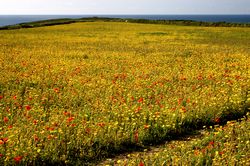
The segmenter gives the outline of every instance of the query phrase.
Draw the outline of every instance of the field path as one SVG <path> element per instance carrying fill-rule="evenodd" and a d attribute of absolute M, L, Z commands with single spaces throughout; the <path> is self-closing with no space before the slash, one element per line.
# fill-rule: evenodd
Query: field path
<path fill-rule="evenodd" d="M 104 166 L 113 165 L 118 166 L 121 161 L 126 162 L 126 160 L 127 160 L 132 157 L 133 158 L 137 157 L 139 158 L 142 156 L 149 156 L 153 155 L 158 152 L 167 147 L 166 146 L 166 145 L 175 147 L 174 146 L 178 143 L 179 144 L 187 144 L 192 141 L 195 140 L 203 138 L 205 136 L 206 130 L 202 129 L 203 130 L 198 130 L 196 131 L 192 134 L 183 135 L 172 140 L 168 141 L 164 141 L 163 143 L 156 145 L 147 146 L 144 150 L 139 150 L 131 152 L 127 152 L 122 154 L 120 154 L 114 157 L 106 159 L 107 160 L 102 161 L 98 164 L 96 165 L 100 166 Z"/>
<path fill-rule="evenodd" d="M 155 145 L 145 146 L 144 149 L 124 153 L 104 160 L 96 165 L 103 166 L 118 166 L 122 165 L 131 166 L 137 165 L 141 166 L 154 165 L 184 165 L 193 165 L 194 163 L 198 164 L 211 164 L 216 165 L 221 162 L 227 165 L 233 165 L 229 162 L 234 162 L 235 165 L 250 165 L 249 137 L 250 121 L 249 111 L 244 117 L 237 120 L 228 121 L 223 125 L 215 125 L 205 128 L 197 130 L 193 130 L 190 134 L 184 134 L 178 137 L 174 137 L 174 138 Z M 231 153 L 225 160 L 224 155 L 226 153 Z M 236 148 L 240 155 L 235 153 Z M 197 158 L 194 161 L 193 158 Z"/>

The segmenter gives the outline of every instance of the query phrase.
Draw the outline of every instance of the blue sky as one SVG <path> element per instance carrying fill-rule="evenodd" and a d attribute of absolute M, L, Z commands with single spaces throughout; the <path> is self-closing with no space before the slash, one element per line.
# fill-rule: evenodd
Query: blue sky
<path fill-rule="evenodd" d="M 250 14 L 250 0 L 0 0 L 0 14 Z"/>

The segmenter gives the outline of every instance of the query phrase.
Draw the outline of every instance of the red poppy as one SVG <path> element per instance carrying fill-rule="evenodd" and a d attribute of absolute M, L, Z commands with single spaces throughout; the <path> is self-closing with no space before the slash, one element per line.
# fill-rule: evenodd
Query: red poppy
<path fill-rule="evenodd" d="M 143 98 L 142 97 L 137 101 L 140 103 L 144 102 L 143 101 Z"/>
<path fill-rule="evenodd" d="M 105 123 L 101 122 L 103 123 L 98 123 L 97 125 L 101 127 L 104 127 L 105 125 Z"/>
<path fill-rule="evenodd" d="M 3 143 L 7 143 L 8 139 L 7 136 L 6 138 L 2 138 L 2 140 L 5 142 Z"/>
<path fill-rule="evenodd" d="M 0 158 L 4 156 L 3 154 L 0 154 Z"/>
<path fill-rule="evenodd" d="M 192 87 L 192 91 L 195 91 L 196 90 L 196 86 L 193 85 Z"/>
<path fill-rule="evenodd" d="M 13 96 L 13 99 L 16 100 L 17 96 Z"/>
<path fill-rule="evenodd" d="M 232 80 L 228 80 L 227 82 L 229 85 L 233 85 L 233 81 Z"/>
<path fill-rule="evenodd" d="M 170 109 L 173 111 L 177 110 L 176 109 L 176 107 Z"/>
<path fill-rule="evenodd" d="M 14 159 L 16 163 L 17 164 L 21 162 L 19 161 L 21 161 L 23 157 L 21 156 L 16 156 L 18 157 L 14 157 Z"/>
<path fill-rule="evenodd" d="M 160 104 L 160 100 L 158 98 L 156 101 L 156 104 L 160 105 L 158 104 Z"/>
<path fill-rule="evenodd" d="M 55 130 L 54 129 L 54 127 L 46 127 L 46 130 L 51 131 Z"/>
<path fill-rule="evenodd" d="M 223 155 L 225 153 L 222 151 L 218 153 L 221 155 Z"/>
<path fill-rule="evenodd" d="M 66 117 L 67 116 L 69 115 L 70 117 L 71 113 L 66 111 L 63 113 Z"/>
<path fill-rule="evenodd" d="M 194 153 L 195 156 L 198 156 L 199 154 L 199 150 L 195 150 Z"/>
<path fill-rule="evenodd" d="M 184 99 L 180 98 L 178 100 L 178 105 L 182 105 L 181 104 L 183 100 Z"/>
<path fill-rule="evenodd" d="M 200 75 L 196 78 L 199 80 L 202 80 L 203 79 L 202 75 Z"/>
<path fill-rule="evenodd" d="M 205 148 L 200 151 L 204 154 L 206 153 L 206 149 Z"/>
<path fill-rule="evenodd" d="M 235 75 L 236 80 L 242 79 L 241 78 L 241 77 L 237 75 L 236 77 Z"/>
<path fill-rule="evenodd" d="M 51 138 L 52 140 L 54 136 L 52 135 L 48 135 L 47 137 L 50 141 Z"/>
<path fill-rule="evenodd" d="M 39 124 L 38 123 L 38 120 L 34 120 L 33 123 L 35 125 Z"/>
<path fill-rule="evenodd" d="M 220 123 L 220 118 L 215 118 L 215 122 L 218 123 Z"/>
<path fill-rule="evenodd" d="M 135 113 L 138 113 L 142 108 L 139 106 L 135 111 Z"/>
<path fill-rule="evenodd" d="M 6 117 L 4 117 L 3 121 L 6 123 L 10 120 Z"/>
<path fill-rule="evenodd" d="M 85 131 L 87 134 L 90 134 L 91 130 L 90 128 L 86 128 Z"/>
<path fill-rule="evenodd" d="M 213 79 L 213 75 L 209 75 L 208 79 L 209 78 L 211 81 Z"/>
<path fill-rule="evenodd" d="M 59 88 L 54 88 L 54 92 L 59 93 Z"/>
<path fill-rule="evenodd" d="M 179 78 L 181 79 L 180 80 L 184 81 L 188 79 L 187 78 L 183 76 Z"/>
<path fill-rule="evenodd" d="M 31 106 L 27 105 L 25 107 L 27 111 L 31 110 Z"/>
<path fill-rule="evenodd" d="M 138 166 L 144 166 L 144 163 L 141 161 Z"/>
<path fill-rule="evenodd" d="M 13 128 L 13 126 L 11 125 L 9 125 L 8 128 L 9 129 Z"/>
<path fill-rule="evenodd" d="M 209 144 L 209 145 L 213 146 L 214 145 L 214 141 L 210 141 Z"/>
<path fill-rule="evenodd" d="M 187 111 L 185 107 L 183 105 L 182 110 L 185 114 Z"/>
<path fill-rule="evenodd" d="M 134 137 L 136 144 L 139 140 L 139 134 L 137 129 L 136 132 L 134 133 Z"/>
<path fill-rule="evenodd" d="M 69 123 L 74 120 L 74 117 L 69 117 L 67 120 L 68 124 Z"/>
<path fill-rule="evenodd" d="M 40 138 L 36 135 L 34 135 L 34 141 L 38 141 L 39 139 Z"/>
<path fill-rule="evenodd" d="M 3 99 L 3 96 L 0 96 L 0 100 Z"/>
<path fill-rule="evenodd" d="M 8 139 L 9 138 L 1 138 L 0 141 L 0 145 L 5 144 L 7 143 Z"/>
<path fill-rule="evenodd" d="M 74 127 L 76 126 L 76 124 L 72 124 L 69 126 Z"/>

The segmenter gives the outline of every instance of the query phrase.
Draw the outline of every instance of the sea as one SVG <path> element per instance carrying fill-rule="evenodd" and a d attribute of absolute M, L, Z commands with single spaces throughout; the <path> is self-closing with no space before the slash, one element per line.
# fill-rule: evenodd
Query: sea
<path fill-rule="evenodd" d="M 12 25 L 22 23 L 34 21 L 46 20 L 48 19 L 69 18 L 75 18 L 96 17 L 100 17 L 119 18 L 128 18 L 139 19 L 160 20 L 191 20 L 195 21 L 214 22 L 218 22 L 239 23 L 250 23 L 250 14 L 248 15 L 0 15 L 0 26 Z"/>

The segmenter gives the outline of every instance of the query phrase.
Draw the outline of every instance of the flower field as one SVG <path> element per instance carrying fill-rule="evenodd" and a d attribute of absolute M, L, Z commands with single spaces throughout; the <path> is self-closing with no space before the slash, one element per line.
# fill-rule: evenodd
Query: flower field
<path fill-rule="evenodd" d="M 37 28 L 0 31 L 0 165 L 90 165 L 111 156 L 168 140 L 207 126 L 222 125 L 228 121 L 240 119 L 250 111 L 250 28 L 220 27 L 201 27 L 110 22 L 87 22 Z M 140 160 L 135 157 L 125 161 L 129 165 L 149 165 L 156 164 L 182 163 L 189 164 L 193 162 L 214 165 L 229 161 L 243 165 L 250 161 L 243 158 L 249 156 L 249 121 L 247 116 L 241 122 L 233 121 L 225 126 L 225 130 L 217 127 L 203 137 L 184 147 L 177 142 L 169 145 L 177 147 L 170 151 L 164 149 L 158 152 L 159 156 L 153 155 L 142 156 Z M 229 131 L 234 133 L 232 137 L 223 131 Z M 125 160 L 113 163 L 124 165 Z M 240 150 L 234 150 L 234 146 L 238 146 Z M 176 154 L 176 158 L 168 158 L 172 155 Z"/>

